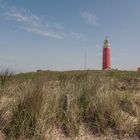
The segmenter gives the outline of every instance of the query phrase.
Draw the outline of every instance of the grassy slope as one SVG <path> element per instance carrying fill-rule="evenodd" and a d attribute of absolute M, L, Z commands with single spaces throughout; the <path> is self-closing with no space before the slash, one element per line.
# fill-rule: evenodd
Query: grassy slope
<path fill-rule="evenodd" d="M 55 80 L 60 79 L 58 78 L 62 75 L 63 76 L 76 76 L 80 74 L 84 74 L 87 73 L 93 76 L 94 75 L 99 75 L 103 76 L 101 75 L 109 76 L 113 78 L 126 78 L 128 77 L 137 78 L 139 77 L 140 79 L 140 74 L 138 72 L 132 71 L 108 71 L 94 70 L 80 71 L 76 70 L 78 71 L 66 71 L 62 72 L 54 71 L 46 71 L 36 72 L 22 73 L 15 75 L 19 78 L 26 79 L 38 79 L 38 78 L 46 76 L 51 78 L 51 79 Z"/>
<path fill-rule="evenodd" d="M 140 74 L 136 72 L 124 71 L 75 71 L 63 72 L 44 71 L 40 72 L 23 73 L 13 76 L 14 77 L 6 75 L 2 74 L 0 77 L 2 81 L 0 87 L 0 128 L 1 132 L 5 134 L 8 139 L 18 139 L 22 137 L 41 140 L 42 139 L 55 139 L 62 136 L 78 139 L 80 139 L 81 130 L 84 130 L 84 136 L 88 133 L 103 135 L 110 135 L 123 138 L 124 137 L 132 137 L 136 136 L 139 137 L 140 127 L 140 119 L 139 115 L 140 107 Z M 54 132 L 59 130 L 59 134 Z"/>

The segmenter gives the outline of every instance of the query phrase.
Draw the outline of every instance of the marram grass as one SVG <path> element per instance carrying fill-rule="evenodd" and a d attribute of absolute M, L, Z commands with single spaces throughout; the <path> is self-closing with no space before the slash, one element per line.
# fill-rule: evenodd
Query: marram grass
<path fill-rule="evenodd" d="M 80 135 L 81 126 L 84 126 L 85 129 L 93 134 L 106 134 L 110 131 L 118 136 L 126 134 L 135 135 L 139 136 L 140 128 L 139 118 L 140 110 L 139 112 L 140 104 L 140 89 L 140 81 L 139 77 L 130 73 L 126 73 L 126 77 L 124 72 L 120 72 L 120 76 L 117 72 L 108 73 L 87 71 L 78 72 L 65 72 L 61 73 L 57 72 L 49 72 L 48 75 L 44 72 L 34 79 L 26 78 L 18 76 L 15 76 L 10 73 L 6 72 L 1 74 L 2 80 L 1 78 L 0 93 L 0 129 L 3 134 L 9 139 L 15 140 L 24 137 L 25 139 L 29 139 L 42 140 L 47 139 L 46 134 L 49 136 L 54 129 L 58 129 L 65 137 L 75 138 Z"/>

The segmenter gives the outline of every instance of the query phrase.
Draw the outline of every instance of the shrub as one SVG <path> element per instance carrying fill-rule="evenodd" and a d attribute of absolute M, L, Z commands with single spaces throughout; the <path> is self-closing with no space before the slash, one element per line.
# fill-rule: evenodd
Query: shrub
<path fill-rule="evenodd" d="M 8 70 L 1 71 L 0 74 L 0 79 L 1 85 L 3 85 L 8 81 L 9 81 L 13 78 L 14 74 L 14 72 L 12 72 L 7 69 Z"/>

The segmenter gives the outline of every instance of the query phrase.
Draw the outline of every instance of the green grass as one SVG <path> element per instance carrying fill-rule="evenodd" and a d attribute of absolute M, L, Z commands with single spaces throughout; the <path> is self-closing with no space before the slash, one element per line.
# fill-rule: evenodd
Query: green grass
<path fill-rule="evenodd" d="M 60 130 L 67 137 L 71 137 L 73 138 L 79 135 L 81 126 L 84 126 L 89 132 L 101 134 L 107 134 L 110 130 L 119 136 L 122 135 L 122 136 L 126 133 L 131 135 L 138 134 L 140 127 L 139 121 L 135 124 L 131 118 L 139 119 L 140 98 L 139 94 L 140 90 L 140 74 L 136 72 L 122 71 L 96 71 L 89 70 L 87 71 L 76 71 L 60 72 L 48 71 L 25 73 L 14 75 L 9 78 L 9 73 L 1 74 L 1 77 L 5 76 L 6 80 L 2 83 L 1 81 L 0 91 L 0 130 L 6 135 L 7 139 L 17 140 L 21 137 L 32 139 L 41 140 L 45 139 L 47 132 L 56 129 Z M 4 79 L 0 79 L 2 81 Z"/>
<path fill-rule="evenodd" d="M 86 73 L 93 76 L 98 76 L 96 75 L 103 76 L 108 76 L 114 78 L 122 79 L 129 78 L 140 78 L 140 73 L 133 71 L 117 71 L 113 70 L 109 71 L 93 70 L 89 70 L 85 71 L 81 70 L 73 71 L 66 71 L 62 72 L 56 71 L 51 71 L 47 70 L 49 71 L 34 72 L 24 73 L 17 74 L 16 77 L 22 79 L 27 79 L 25 80 L 32 79 L 37 79 L 41 77 L 47 77 L 53 80 L 57 80 L 62 76 L 63 78 L 67 76 L 67 77 L 71 77 L 76 76 L 80 74 L 84 74 Z"/>

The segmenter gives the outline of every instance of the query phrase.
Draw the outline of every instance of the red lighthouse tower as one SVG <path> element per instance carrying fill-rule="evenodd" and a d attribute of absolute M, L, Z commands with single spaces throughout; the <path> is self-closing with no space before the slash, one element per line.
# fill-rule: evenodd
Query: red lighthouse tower
<path fill-rule="evenodd" d="M 104 42 L 103 51 L 103 63 L 102 68 L 103 70 L 107 70 L 111 69 L 111 51 L 110 44 L 107 38 L 106 38 Z"/>

